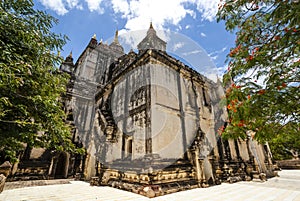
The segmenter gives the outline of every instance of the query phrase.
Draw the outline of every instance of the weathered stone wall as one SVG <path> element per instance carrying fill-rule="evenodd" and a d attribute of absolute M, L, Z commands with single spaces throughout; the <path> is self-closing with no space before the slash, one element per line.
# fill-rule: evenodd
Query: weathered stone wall
<path fill-rule="evenodd" d="M 73 106 L 77 108 L 78 114 L 74 114 L 77 127 L 76 135 L 87 150 L 84 166 L 84 175 L 86 180 L 96 175 L 100 175 L 92 182 L 140 192 L 134 185 L 146 185 L 148 190 L 157 190 L 154 195 L 173 191 L 175 186 L 180 186 L 174 191 L 195 187 L 204 187 L 210 184 L 218 184 L 224 181 L 232 182 L 250 179 L 266 173 L 272 173 L 272 162 L 267 150 L 251 138 L 244 140 L 222 140 L 217 131 L 221 127 L 226 125 L 227 116 L 226 109 L 220 102 L 224 95 L 224 90 L 220 82 L 215 83 L 168 55 L 165 51 L 165 42 L 158 38 L 154 29 L 150 25 L 146 38 L 138 45 L 139 53 L 131 51 L 127 54 L 123 54 L 117 39 L 109 46 L 92 41 L 75 65 L 76 79 L 78 79 L 78 87 L 74 84 Z M 150 185 L 159 185 L 154 188 Z"/>
<path fill-rule="evenodd" d="M 210 125 L 213 118 L 213 114 L 210 109 L 202 109 L 205 107 L 212 107 L 203 105 L 203 85 L 198 92 L 192 82 L 184 78 L 177 72 L 169 67 L 151 63 L 136 68 L 123 76 L 115 85 L 115 87 L 111 93 L 111 102 L 112 116 L 119 131 L 119 134 L 124 135 L 121 140 L 123 141 L 123 149 L 119 139 L 113 144 L 108 144 L 108 153 L 115 153 L 113 154 L 107 154 L 106 161 L 112 161 L 123 157 L 127 157 L 129 151 L 131 159 L 136 159 L 144 157 L 144 155 L 149 153 L 158 154 L 163 158 L 172 158 L 176 159 L 182 157 L 193 141 L 199 125 L 203 124 L 203 129 L 208 135 L 208 141 L 212 142 L 211 149 L 216 144 L 215 133 L 212 126 Z M 152 142 L 147 149 L 147 139 Z M 124 156 L 116 151 L 112 150 L 122 150 Z M 128 150 L 128 143 L 133 143 L 129 145 L 133 150 Z M 208 97 L 210 92 L 205 92 Z M 150 119 L 151 124 L 147 124 Z M 198 107 L 197 101 L 200 103 Z"/>
<path fill-rule="evenodd" d="M 87 180 L 96 174 L 95 170 L 96 158 L 95 154 L 99 152 L 98 147 L 101 140 L 97 130 L 94 125 L 96 113 L 95 104 L 95 96 L 97 88 L 106 84 L 110 79 L 111 70 L 110 65 L 114 60 L 124 54 L 122 51 L 115 51 L 113 46 L 111 47 L 105 44 L 99 43 L 98 45 L 96 39 L 92 38 L 87 48 L 85 49 L 75 65 L 74 74 L 72 90 L 72 98 L 68 103 L 73 115 L 73 122 L 76 128 L 74 139 L 78 142 L 80 142 L 87 151 L 86 161 L 82 165 L 84 169 L 84 175 Z"/>

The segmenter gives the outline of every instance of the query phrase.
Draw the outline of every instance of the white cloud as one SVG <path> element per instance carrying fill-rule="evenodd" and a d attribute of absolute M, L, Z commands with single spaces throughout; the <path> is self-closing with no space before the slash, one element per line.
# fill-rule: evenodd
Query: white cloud
<path fill-rule="evenodd" d="M 218 2 L 219 4 L 220 0 L 192 0 L 196 3 L 198 11 L 200 11 L 202 15 L 202 19 L 206 20 L 213 21 L 218 10 Z"/>
<path fill-rule="evenodd" d="M 40 0 L 41 4 L 42 4 L 48 9 L 50 9 L 54 11 L 59 15 L 63 15 L 67 13 L 68 11 L 65 7 L 65 6 L 62 0 Z"/>
<path fill-rule="evenodd" d="M 84 8 L 82 4 L 84 2 L 86 3 L 89 10 L 90 11 L 96 11 L 100 13 L 104 13 L 104 9 L 100 7 L 100 5 L 102 2 L 102 0 L 59 0 L 39 0 L 43 6 L 44 5 L 47 9 L 50 9 L 54 11 L 59 15 L 63 15 L 67 13 L 72 9 L 74 9 L 83 10 Z"/>
<path fill-rule="evenodd" d="M 123 29 L 119 31 L 119 39 L 121 43 L 121 44 L 125 44 L 129 46 L 130 49 L 136 49 L 137 46 L 140 41 L 144 38 L 146 34 L 146 30 L 133 31 L 129 31 L 125 29 Z"/>
<path fill-rule="evenodd" d="M 224 66 L 219 66 L 217 67 L 218 75 L 218 76 L 222 78 L 225 72 L 227 72 L 228 65 L 222 65 Z"/>
<path fill-rule="evenodd" d="M 212 61 L 217 61 L 220 55 L 226 51 L 227 49 L 227 47 L 223 47 L 221 50 L 217 50 L 208 54 L 208 55 Z M 218 68 L 220 72 L 218 72 L 218 75 L 222 75 L 220 74 L 221 70 L 223 72 L 228 68 L 226 67 L 222 66 L 224 67 L 220 67 Z M 219 69 L 220 68 L 222 69 Z"/>
<path fill-rule="evenodd" d="M 137 46 L 147 34 L 147 29 L 144 29 L 135 31 L 131 31 L 124 29 L 120 30 L 119 31 L 119 39 L 124 48 L 130 50 L 131 49 L 136 49 Z M 158 37 L 167 42 L 170 40 L 169 31 L 167 30 L 156 30 Z M 107 40 L 111 42 L 113 38 L 111 38 Z M 130 46 L 128 47 L 126 47 L 126 46 Z M 148 25 L 149 27 L 149 24 Z"/>
<path fill-rule="evenodd" d="M 196 16 L 196 12 L 192 10 L 187 9 L 186 12 L 187 10 L 187 14 L 188 14 L 194 18 L 195 20 Z"/>
<path fill-rule="evenodd" d="M 103 0 L 85 0 L 86 4 L 87 2 L 88 8 L 90 11 L 96 11 L 102 14 L 104 11 L 104 9 L 100 7 L 100 5 L 102 1 Z"/>
<path fill-rule="evenodd" d="M 185 8 L 183 4 L 186 0 L 174 0 L 170 1 L 166 0 L 165 1 L 157 0 L 131 0 L 127 2 L 123 0 L 116 0 L 112 1 L 114 11 L 123 13 L 123 17 L 127 19 L 127 24 L 126 22 L 125 28 L 129 30 L 135 30 L 144 29 L 149 26 L 149 22 L 151 21 L 156 29 L 161 29 L 167 22 L 174 25 L 178 25 L 181 20 L 188 15 L 194 16 L 194 11 Z M 125 4 L 126 9 L 123 8 Z"/>
<path fill-rule="evenodd" d="M 121 13 L 124 15 L 121 17 L 125 18 L 128 15 L 130 11 L 129 9 L 129 5 L 127 1 L 128 0 L 113 0 L 111 1 L 113 8 L 113 10 L 117 13 Z"/>
<path fill-rule="evenodd" d="M 202 32 L 199 34 L 203 37 L 206 37 L 206 34 Z"/>
<path fill-rule="evenodd" d="M 216 56 L 210 56 L 211 59 L 215 61 L 216 59 L 217 61 L 218 55 L 214 55 Z"/>
<path fill-rule="evenodd" d="M 172 49 L 174 52 L 179 49 L 183 47 L 184 45 L 184 43 L 182 42 L 177 42 L 179 43 L 175 43 Z"/>
<path fill-rule="evenodd" d="M 189 55 L 201 53 L 203 51 L 197 50 L 194 51 L 186 52 L 181 55 L 188 56 Z"/>
<path fill-rule="evenodd" d="M 223 53 L 224 52 L 227 50 L 227 47 L 224 47 L 220 50 L 219 50 L 209 53 L 209 57 L 210 56 Z"/>
<path fill-rule="evenodd" d="M 66 0 L 67 5 L 69 9 L 73 9 L 74 8 L 81 10 L 83 10 L 83 8 L 82 4 L 79 3 L 79 0 Z"/>
<path fill-rule="evenodd" d="M 181 21 L 188 15 L 195 19 L 198 11 L 203 20 L 213 21 L 217 12 L 219 0 L 113 0 L 109 3 L 102 0 L 39 0 L 45 7 L 54 11 L 59 15 L 63 15 L 72 9 L 78 9 L 83 10 L 85 5 L 90 12 L 95 11 L 101 13 L 105 12 L 105 8 L 112 7 L 114 13 L 118 13 L 122 15 L 122 18 L 127 20 L 125 27 L 128 30 L 139 30 L 149 26 L 149 22 L 152 21 L 155 28 L 160 29 L 164 28 L 165 25 L 170 24 L 178 26 Z M 105 2 L 105 6 L 101 4 Z"/>

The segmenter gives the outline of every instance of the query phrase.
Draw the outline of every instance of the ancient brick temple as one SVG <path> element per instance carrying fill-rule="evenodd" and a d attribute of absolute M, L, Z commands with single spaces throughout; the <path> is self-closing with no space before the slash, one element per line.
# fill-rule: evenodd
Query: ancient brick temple
<path fill-rule="evenodd" d="M 72 76 L 65 101 L 65 108 L 69 116 L 69 120 L 74 126 L 74 141 L 85 148 L 87 152 L 86 157 L 71 156 L 67 153 L 60 153 L 52 157 L 47 173 L 52 177 L 78 175 L 96 185 L 107 185 L 135 192 L 151 197 L 157 196 L 172 192 L 199 187 L 205 187 L 223 182 L 231 182 L 269 177 L 273 175 L 274 170 L 268 145 L 262 145 L 253 140 L 250 132 L 247 140 L 221 140 L 217 131 L 226 121 L 227 116 L 226 109 L 219 104 L 224 92 L 220 82 L 214 82 L 200 74 L 185 64 L 169 55 L 166 51 L 166 42 L 159 38 L 151 24 L 144 39 L 137 46 L 138 52 L 131 51 L 126 54 L 119 42 L 117 32 L 112 43 L 108 45 L 98 41 L 94 35 L 74 65 L 72 55 L 67 57 L 60 69 Z"/>

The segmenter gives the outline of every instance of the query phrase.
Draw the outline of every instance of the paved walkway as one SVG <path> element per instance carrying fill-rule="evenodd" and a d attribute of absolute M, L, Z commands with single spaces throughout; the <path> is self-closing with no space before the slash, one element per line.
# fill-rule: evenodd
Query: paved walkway
<path fill-rule="evenodd" d="M 284 170 L 279 173 L 280 177 L 271 178 L 266 182 L 240 182 L 232 184 L 223 183 L 223 184 L 206 188 L 199 188 L 167 195 L 150 199 L 143 196 L 109 187 L 91 187 L 88 183 L 80 181 L 72 181 L 68 184 L 64 184 L 41 186 L 26 187 L 22 188 L 4 190 L 0 195 L 0 200 L 3 201 L 121 201 L 125 200 L 144 201 L 182 201 L 186 200 L 191 201 L 236 201 L 234 200 L 246 201 L 300 201 L 300 170 Z"/>

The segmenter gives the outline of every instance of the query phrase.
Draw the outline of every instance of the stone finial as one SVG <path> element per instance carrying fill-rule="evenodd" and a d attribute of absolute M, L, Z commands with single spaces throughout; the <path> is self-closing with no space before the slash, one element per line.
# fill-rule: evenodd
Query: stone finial
<path fill-rule="evenodd" d="M 153 25 L 151 20 L 149 29 L 153 29 Z"/>
<path fill-rule="evenodd" d="M 73 63 L 72 50 L 70 53 L 66 58 L 64 62 L 65 63 L 69 63 L 73 65 Z"/>
<path fill-rule="evenodd" d="M 150 22 L 150 26 L 147 32 L 147 35 L 152 35 L 150 34 L 155 35 L 156 35 L 156 32 L 153 26 L 152 21 Z"/>
<path fill-rule="evenodd" d="M 96 34 L 94 34 L 90 41 L 88 45 L 88 47 L 93 48 L 93 49 L 96 48 L 97 44 L 98 43 L 96 38 Z"/>
<path fill-rule="evenodd" d="M 113 42 L 109 45 L 111 49 L 113 49 L 115 51 L 122 52 L 123 54 L 124 50 L 123 48 L 120 44 L 118 38 L 118 30 L 116 30 L 115 35 Z"/>
<path fill-rule="evenodd" d="M 118 30 L 116 30 L 114 40 L 115 43 L 119 43 L 118 36 Z"/>

